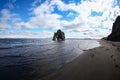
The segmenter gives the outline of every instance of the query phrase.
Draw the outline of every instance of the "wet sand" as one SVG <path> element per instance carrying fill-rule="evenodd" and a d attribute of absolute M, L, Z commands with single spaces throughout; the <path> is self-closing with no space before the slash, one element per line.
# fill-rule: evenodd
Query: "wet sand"
<path fill-rule="evenodd" d="M 48 76 L 41 79 L 39 80 L 120 80 L 120 42 L 113 42 L 101 40 L 99 40 L 99 41 L 101 45 L 100 47 L 95 48 L 87 50 L 87 51 L 71 62 L 67 64 L 52 74 L 48 75 Z"/>

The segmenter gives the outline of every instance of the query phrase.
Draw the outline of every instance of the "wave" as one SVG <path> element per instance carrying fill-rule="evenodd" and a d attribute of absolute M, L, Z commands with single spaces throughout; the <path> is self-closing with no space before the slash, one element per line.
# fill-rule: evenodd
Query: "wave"
<path fill-rule="evenodd" d="M 0 50 L 6 49 L 10 49 L 23 47 L 29 47 L 38 46 L 36 47 L 40 46 L 44 46 L 55 45 L 57 44 L 51 43 L 46 43 L 40 44 L 42 43 L 25 43 L 21 44 L 3 44 L 0 46 Z"/>
<path fill-rule="evenodd" d="M 23 57 L 25 56 L 19 55 L 6 55 L 4 56 L 0 56 L 0 58 L 14 58 Z"/>
<path fill-rule="evenodd" d="M 21 47 L 28 47 L 24 45 L 17 45 L 15 46 L 10 46 L 0 47 L 0 49 L 9 49 Z"/>

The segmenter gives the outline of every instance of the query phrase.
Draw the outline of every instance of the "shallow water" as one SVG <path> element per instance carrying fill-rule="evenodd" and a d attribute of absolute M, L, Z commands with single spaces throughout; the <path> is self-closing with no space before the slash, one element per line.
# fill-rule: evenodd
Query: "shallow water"
<path fill-rule="evenodd" d="M 77 57 L 82 54 L 84 50 L 85 50 L 93 48 L 98 47 L 101 45 L 95 40 L 78 40 L 68 39 L 64 41 L 53 41 L 50 39 L 0 39 L 0 80 L 9 80 L 7 79 L 16 80 L 35 80 L 50 74 L 51 73 L 62 67 L 65 64 L 73 60 Z"/>

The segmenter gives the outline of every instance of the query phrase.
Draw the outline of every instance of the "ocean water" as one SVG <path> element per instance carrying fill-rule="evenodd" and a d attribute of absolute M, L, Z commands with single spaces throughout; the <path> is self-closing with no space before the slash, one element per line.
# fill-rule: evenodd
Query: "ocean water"
<path fill-rule="evenodd" d="M 37 80 L 48 75 L 61 68 L 61 67 L 75 59 L 77 57 L 83 54 L 84 50 L 87 50 L 93 48 L 101 46 L 97 40 L 86 40 L 72 39 L 68 39 L 64 41 L 53 41 L 50 39 L 0 39 L 0 80 Z"/>

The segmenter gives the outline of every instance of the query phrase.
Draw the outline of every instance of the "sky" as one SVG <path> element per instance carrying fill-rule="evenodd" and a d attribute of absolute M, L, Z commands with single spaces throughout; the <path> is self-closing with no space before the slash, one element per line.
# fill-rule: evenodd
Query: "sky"
<path fill-rule="evenodd" d="M 65 32 L 66 38 L 89 38 L 96 39 L 100 38 L 105 37 L 111 33 L 112 25 L 118 15 L 120 15 L 120 1 L 118 0 L 0 0 L 0 38 L 51 38 L 56 31 L 58 30 L 56 29 L 60 29 Z"/>

